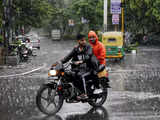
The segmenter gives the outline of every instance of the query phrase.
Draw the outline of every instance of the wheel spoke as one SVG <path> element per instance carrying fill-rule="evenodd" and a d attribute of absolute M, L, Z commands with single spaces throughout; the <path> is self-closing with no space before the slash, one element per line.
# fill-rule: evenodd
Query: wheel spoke
<path fill-rule="evenodd" d="M 51 103 L 52 102 L 48 102 L 48 103 L 46 107 L 48 108 Z"/>
<path fill-rule="evenodd" d="M 48 96 L 51 96 L 51 93 L 52 89 L 50 88 L 48 88 Z"/>
<path fill-rule="evenodd" d="M 57 106 L 55 102 L 55 97 L 59 94 L 55 91 L 54 90 L 52 96 L 51 94 L 51 89 L 50 92 L 50 99 L 52 104 L 56 107 Z"/>
<path fill-rule="evenodd" d="M 41 98 L 46 101 L 48 101 L 48 98 L 46 98 L 42 96 Z"/>
<path fill-rule="evenodd" d="M 56 97 L 56 95 L 52 99 L 51 102 L 55 105 L 55 108 L 57 106 L 55 102 L 55 97 Z M 55 93 L 56 94 L 56 93 Z"/>
<path fill-rule="evenodd" d="M 56 108 L 56 106 L 57 106 L 54 100 L 52 102 Z"/>

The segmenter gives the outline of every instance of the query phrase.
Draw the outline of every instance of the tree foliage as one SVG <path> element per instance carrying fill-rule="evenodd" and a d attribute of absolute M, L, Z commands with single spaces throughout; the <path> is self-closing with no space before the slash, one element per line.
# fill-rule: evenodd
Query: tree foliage
<path fill-rule="evenodd" d="M 126 15 L 125 13 L 126 21 L 127 29 L 136 33 L 140 33 L 139 32 L 144 34 L 150 32 L 160 32 L 160 28 L 158 27 L 160 24 L 160 1 L 158 0 L 129 0 L 131 1 L 126 0 L 126 10 L 125 8 Z"/>
<path fill-rule="evenodd" d="M 2 25 L 2 10 L 3 12 L 2 4 L 2 0 L 0 0 L 0 28 Z"/>
<path fill-rule="evenodd" d="M 70 15 L 71 15 L 70 13 L 70 9 L 68 7 L 70 6 L 66 6 L 65 2 L 63 1 L 65 0 L 54 0 L 50 1 L 51 6 L 54 8 L 54 12 L 52 13 L 52 17 L 50 23 L 49 22 L 48 27 L 49 29 L 47 30 L 55 29 L 59 29 L 61 30 L 61 34 L 65 34 L 64 33 L 68 24 L 68 20 Z"/>
<path fill-rule="evenodd" d="M 14 0 L 13 3 L 14 16 L 16 16 L 15 19 L 16 19 L 15 24 L 16 25 L 20 25 L 36 27 L 41 27 L 43 25 L 43 21 L 50 18 L 54 10 L 50 4 L 49 4 L 47 0 Z"/>
<path fill-rule="evenodd" d="M 56 12 L 53 13 L 51 22 L 50 23 L 50 29 L 60 29 L 62 34 L 69 32 L 69 33 L 73 33 L 82 32 L 83 30 L 86 31 L 86 28 L 87 30 L 89 25 L 89 29 L 93 29 L 95 30 L 102 29 L 103 27 L 103 0 L 51 0 L 50 2 L 55 10 Z M 70 20 L 71 18 L 74 22 L 74 24 L 73 26 L 69 26 L 68 24 L 68 20 Z M 82 17 L 87 20 L 86 23 L 82 23 L 81 18 L 82 20 Z"/>
<path fill-rule="evenodd" d="M 83 17 L 88 20 L 89 24 L 89 28 L 91 29 L 95 29 L 96 30 L 101 27 L 102 29 L 103 23 L 103 0 L 77 0 L 79 1 L 75 0 L 74 0 L 72 4 L 72 10 L 74 15 L 76 15 L 76 16 L 79 20 L 80 22 L 81 18 L 82 17 Z"/>

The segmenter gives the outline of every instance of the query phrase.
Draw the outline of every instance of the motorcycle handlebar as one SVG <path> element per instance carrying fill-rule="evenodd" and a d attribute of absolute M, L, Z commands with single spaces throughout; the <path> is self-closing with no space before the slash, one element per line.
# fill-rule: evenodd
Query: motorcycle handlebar
<path fill-rule="evenodd" d="M 58 65 L 59 64 L 60 66 L 61 64 L 63 68 L 66 69 L 71 65 L 79 65 L 83 63 L 83 61 L 70 61 L 64 64 L 60 61 L 58 61 L 53 64 L 52 65 L 50 69 L 54 69 L 52 68 Z"/>

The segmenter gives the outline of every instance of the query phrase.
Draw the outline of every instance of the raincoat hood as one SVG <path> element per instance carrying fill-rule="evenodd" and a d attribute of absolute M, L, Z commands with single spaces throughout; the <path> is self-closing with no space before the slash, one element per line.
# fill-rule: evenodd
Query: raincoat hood
<path fill-rule="evenodd" d="M 97 44 L 98 40 L 98 36 L 97 35 L 94 31 L 90 31 L 88 34 L 88 39 L 90 36 L 94 36 L 96 39 L 95 45 L 96 44 Z M 92 45 L 94 45 L 90 40 L 89 39 L 89 43 Z"/>

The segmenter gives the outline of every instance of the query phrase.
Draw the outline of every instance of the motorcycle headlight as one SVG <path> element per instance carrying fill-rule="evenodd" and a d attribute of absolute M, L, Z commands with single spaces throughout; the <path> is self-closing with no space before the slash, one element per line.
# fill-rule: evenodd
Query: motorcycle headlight
<path fill-rule="evenodd" d="M 51 70 L 48 72 L 48 76 L 56 76 L 58 72 L 55 70 Z"/>

